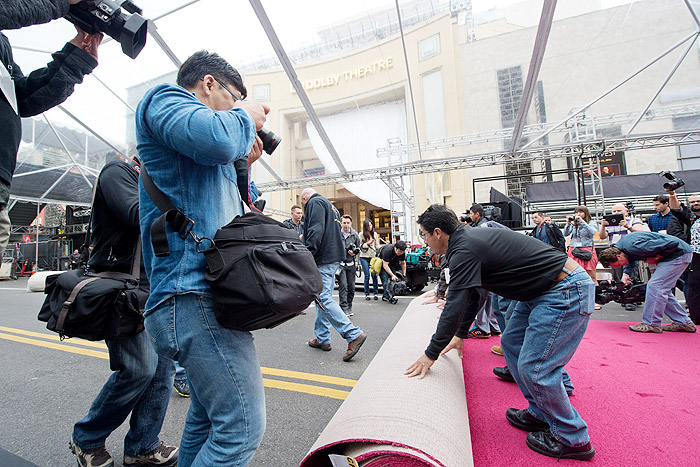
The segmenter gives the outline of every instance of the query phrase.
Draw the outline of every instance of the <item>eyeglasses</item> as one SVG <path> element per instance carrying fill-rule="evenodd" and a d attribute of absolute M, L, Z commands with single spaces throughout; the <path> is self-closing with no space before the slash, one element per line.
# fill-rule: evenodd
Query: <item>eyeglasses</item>
<path fill-rule="evenodd" d="M 221 81 L 217 78 L 214 78 L 217 83 L 222 87 L 230 94 L 231 94 L 234 99 L 234 101 L 241 101 L 245 100 L 242 97 L 238 96 L 234 93 Z M 204 81 L 204 78 L 200 78 L 200 80 Z"/>
<path fill-rule="evenodd" d="M 425 241 L 426 239 L 426 232 L 419 230 L 418 234 L 421 240 Z"/>

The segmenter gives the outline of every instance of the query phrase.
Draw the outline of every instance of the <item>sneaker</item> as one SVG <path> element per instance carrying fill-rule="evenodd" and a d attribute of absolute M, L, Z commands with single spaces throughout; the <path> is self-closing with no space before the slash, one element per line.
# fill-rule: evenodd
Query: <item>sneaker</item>
<path fill-rule="evenodd" d="M 655 326 L 643 323 L 640 324 L 629 326 L 629 329 L 636 332 L 655 333 L 662 333 L 663 331 L 662 326 Z"/>
<path fill-rule="evenodd" d="M 373 297 L 373 300 L 378 300 L 378 295 L 375 294 Z"/>
<path fill-rule="evenodd" d="M 126 467 L 131 466 L 173 466 L 177 464 L 178 460 L 178 448 L 174 446 L 168 446 L 161 442 L 155 449 L 148 453 L 140 456 L 133 456 L 124 455 L 123 465 Z"/>
<path fill-rule="evenodd" d="M 366 295 L 365 298 L 366 301 L 370 301 L 371 299 L 369 295 Z M 376 300 L 376 295 L 375 298 Z"/>
<path fill-rule="evenodd" d="M 491 351 L 494 354 L 499 356 L 503 356 L 503 352 L 501 346 L 492 346 Z"/>
<path fill-rule="evenodd" d="M 313 339 L 308 341 L 308 344 L 310 347 L 320 349 L 324 351 L 330 351 L 331 349 L 331 344 L 320 344 L 315 338 Z"/>
<path fill-rule="evenodd" d="M 391 303 L 391 299 L 390 298 L 382 297 L 382 301 L 384 301 L 388 303 Z"/>
<path fill-rule="evenodd" d="M 491 334 L 487 332 L 482 331 L 481 329 L 476 328 L 468 332 L 468 338 L 473 338 L 482 339 L 490 337 Z"/>
<path fill-rule="evenodd" d="M 688 322 L 690 323 L 682 324 L 674 323 L 666 326 L 662 326 L 662 331 L 675 332 L 681 332 L 696 333 L 696 325 L 692 322 Z"/>
<path fill-rule="evenodd" d="M 177 394 L 182 397 L 186 398 L 190 398 L 190 389 L 189 384 L 187 379 L 183 379 L 179 380 L 177 378 L 174 382 L 173 386 Z"/>
<path fill-rule="evenodd" d="M 354 312 L 350 311 L 352 310 L 348 310 L 344 312 L 346 316 L 350 317 L 353 316 L 354 316 Z"/>
<path fill-rule="evenodd" d="M 114 463 L 111 456 L 104 446 L 98 448 L 88 449 L 83 449 L 76 445 L 72 438 L 69 443 L 69 448 L 74 455 L 76 456 L 78 465 L 82 467 L 113 467 Z"/>
<path fill-rule="evenodd" d="M 502 334 L 500 330 L 497 330 L 493 328 L 490 328 L 490 332 L 491 336 L 492 336 L 496 337 L 501 335 Z"/>
<path fill-rule="evenodd" d="M 347 362 L 353 358 L 359 350 L 364 343 L 367 337 L 366 333 L 363 332 L 359 337 L 348 343 L 348 349 L 343 357 L 343 361 Z"/>
<path fill-rule="evenodd" d="M 398 299 L 394 297 L 390 299 L 390 303 L 393 305 L 397 304 L 398 303 Z"/>

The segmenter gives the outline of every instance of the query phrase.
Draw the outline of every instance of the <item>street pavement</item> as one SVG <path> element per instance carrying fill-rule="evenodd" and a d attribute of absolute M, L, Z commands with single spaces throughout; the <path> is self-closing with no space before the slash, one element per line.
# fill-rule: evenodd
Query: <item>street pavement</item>
<path fill-rule="evenodd" d="M 36 319 L 45 294 L 26 292 L 26 278 L 15 281 L 0 281 L 0 414 L 0 466 L 5 467 L 28 467 L 32 465 L 54 467 L 74 465 L 75 461 L 67 448 L 73 424 L 85 415 L 92 401 L 110 374 L 106 350 L 103 342 L 94 343 L 76 339 L 61 340 Z M 368 333 L 367 341 L 354 359 L 346 363 L 341 360 L 347 344 L 332 330 L 332 351 L 324 352 L 308 347 L 305 342 L 313 337 L 314 310 L 310 308 L 307 314 L 296 318 L 274 329 L 255 331 L 256 346 L 266 386 L 267 428 L 263 441 L 250 466 L 290 467 L 298 465 L 323 430 L 393 328 L 407 306 L 416 295 L 401 298 L 396 306 L 380 301 L 366 301 L 359 289 L 354 300 L 352 321 Z M 166 443 L 178 445 L 190 400 L 179 397 L 173 390 L 161 436 Z M 637 321 L 641 320 L 641 307 L 636 311 L 627 311 L 612 301 L 593 315 L 594 319 Z M 123 439 L 128 429 L 128 420 L 108 438 L 106 446 L 114 458 L 116 467 L 122 465 Z M 406 355 L 407 367 L 419 355 Z"/>

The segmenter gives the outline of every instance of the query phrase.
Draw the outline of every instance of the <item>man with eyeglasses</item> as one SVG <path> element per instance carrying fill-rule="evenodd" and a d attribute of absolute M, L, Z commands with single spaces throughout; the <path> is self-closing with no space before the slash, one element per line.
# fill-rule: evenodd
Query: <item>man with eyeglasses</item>
<path fill-rule="evenodd" d="M 151 242 L 150 226 L 162 214 L 140 184 L 140 220 L 144 263 L 151 285 L 151 293 L 146 304 L 145 324 L 159 354 L 177 360 L 186 370 L 190 386 L 191 401 L 180 446 L 179 466 L 247 465 L 258 447 L 265 429 L 265 406 L 262 376 L 251 334 L 223 328 L 215 318 L 211 290 L 205 279 L 205 261 L 191 237 L 182 238 L 171 231 L 168 235 L 170 256 L 156 257 Z M 139 155 L 153 182 L 185 215 L 193 220 L 197 235 L 212 238 L 218 229 L 243 212 L 243 204 L 236 183 L 234 161 L 248 156 L 249 164 L 261 156 L 262 143 L 256 133 L 264 124 L 269 107 L 244 100 L 247 92 L 239 73 L 218 54 L 199 51 L 186 60 L 178 72 L 177 85 L 163 84 L 150 89 L 139 104 L 136 114 L 136 129 Z"/>
<path fill-rule="evenodd" d="M 422 379 L 438 358 L 454 348 L 462 358 L 462 343 L 479 309 L 479 287 L 518 302 L 501 339 L 501 347 L 513 377 L 529 405 L 525 410 L 511 408 L 506 411 L 506 419 L 516 428 L 528 431 L 527 444 L 532 450 L 550 457 L 583 460 L 591 459 L 596 453 L 590 442 L 586 424 L 570 403 L 562 378 L 563 368 L 571 359 L 581 341 L 594 308 L 594 284 L 584 269 L 560 251 L 540 241 L 507 229 L 471 228 L 460 223 L 454 212 L 442 205 L 431 205 L 418 219 L 419 228 L 428 246 L 437 254 L 446 253 L 450 272 L 449 292 L 435 332 L 424 354 L 406 370 L 405 375 Z"/>

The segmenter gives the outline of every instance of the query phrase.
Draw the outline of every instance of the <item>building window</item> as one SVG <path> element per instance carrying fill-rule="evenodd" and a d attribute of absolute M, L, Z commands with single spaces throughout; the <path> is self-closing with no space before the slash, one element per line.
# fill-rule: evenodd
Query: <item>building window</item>
<path fill-rule="evenodd" d="M 439 33 L 418 42 L 418 49 L 419 61 L 422 61 L 440 54 L 440 37 Z"/>
<path fill-rule="evenodd" d="M 424 116 L 426 128 L 426 140 L 434 140 L 446 137 L 446 125 L 442 76 L 441 69 L 422 76 L 422 81 L 424 105 Z"/>
<path fill-rule="evenodd" d="M 253 100 L 257 102 L 266 102 L 270 101 L 270 84 L 264 84 L 260 85 L 253 85 Z"/>

